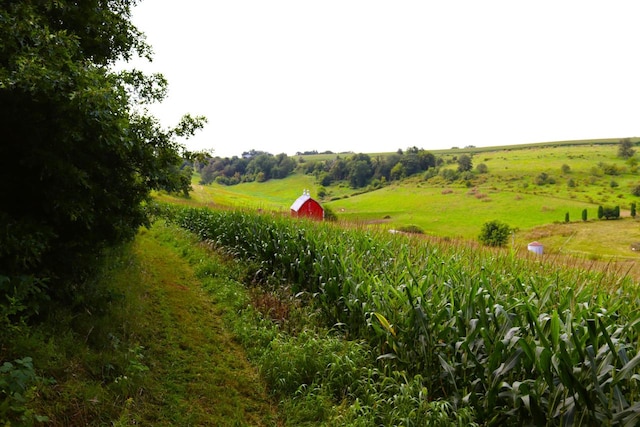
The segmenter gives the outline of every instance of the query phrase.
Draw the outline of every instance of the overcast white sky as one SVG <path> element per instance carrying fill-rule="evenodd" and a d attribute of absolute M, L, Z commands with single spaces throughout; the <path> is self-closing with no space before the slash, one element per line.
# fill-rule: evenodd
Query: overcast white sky
<path fill-rule="evenodd" d="M 640 1 L 569 1 L 463 0 L 457 1 L 301 0 L 143 0 L 134 10 L 133 20 L 155 50 L 155 60 L 140 69 L 162 72 L 169 81 L 169 97 L 150 111 L 169 127 L 185 113 L 208 116 L 209 124 L 186 145 L 191 149 L 214 149 L 215 155 L 232 156 L 254 148 L 276 154 L 312 150 L 324 151 L 385 152 L 413 146 L 434 149 L 471 145 L 485 146 L 561 140 L 640 136 Z"/>

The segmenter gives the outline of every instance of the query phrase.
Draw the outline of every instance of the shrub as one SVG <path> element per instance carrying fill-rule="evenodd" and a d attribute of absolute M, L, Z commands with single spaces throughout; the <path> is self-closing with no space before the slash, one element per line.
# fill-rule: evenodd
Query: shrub
<path fill-rule="evenodd" d="M 582 219 L 583 221 L 587 221 L 587 209 L 585 209 L 587 208 L 583 209 L 582 214 Z"/>
<path fill-rule="evenodd" d="M 415 234 L 424 234 L 424 230 L 418 226 L 416 225 L 408 225 L 406 226 L 402 226 L 398 228 L 398 231 Z"/>
<path fill-rule="evenodd" d="M 512 228 L 506 224 L 496 220 L 495 220 L 484 223 L 479 238 L 480 242 L 486 245 L 496 247 L 505 246 L 512 231 Z"/>
<path fill-rule="evenodd" d="M 327 221 L 337 221 L 337 216 L 333 210 L 329 207 L 325 205 L 324 207 L 323 205 L 324 213 L 324 219 Z"/>
<path fill-rule="evenodd" d="M 613 207 L 607 206 L 602 208 L 602 217 L 598 216 L 600 220 L 603 217 L 608 220 L 611 219 L 618 219 L 620 216 L 620 207 L 618 206 Z M 599 211 L 599 215 L 600 215 L 600 209 Z"/>
<path fill-rule="evenodd" d="M 633 144 L 630 138 L 625 138 L 620 140 L 618 150 L 618 157 L 619 157 L 626 159 L 631 158 L 635 155 L 635 150 L 632 148 Z"/>
<path fill-rule="evenodd" d="M 632 202 L 630 206 L 630 216 L 633 218 L 637 217 L 636 216 L 636 203 L 634 202 Z"/>

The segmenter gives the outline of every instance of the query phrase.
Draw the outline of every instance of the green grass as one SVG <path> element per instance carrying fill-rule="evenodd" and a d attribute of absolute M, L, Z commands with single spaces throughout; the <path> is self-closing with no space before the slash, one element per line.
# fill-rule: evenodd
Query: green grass
<path fill-rule="evenodd" d="M 247 302 L 246 292 L 238 282 L 244 271 L 240 266 L 201 247 L 189 234 L 157 224 L 150 230 L 142 230 L 133 245 L 112 254 L 106 261 L 106 267 L 99 279 L 92 283 L 93 294 L 84 303 L 84 309 L 51 306 L 41 324 L 23 325 L 0 348 L 0 361 L 10 361 L 27 356 L 32 358 L 35 371 L 40 379 L 29 385 L 28 401 L 20 406 L 32 420 L 33 415 L 49 417 L 49 425 L 158 425 L 276 425 L 278 418 L 276 409 L 256 369 L 249 363 L 244 351 L 228 327 L 228 318 Z M 13 422 L 17 422 L 21 415 L 13 410 Z"/>
<path fill-rule="evenodd" d="M 477 175 L 469 187 L 460 182 L 447 183 L 438 177 L 425 181 L 419 176 L 370 192 L 353 189 L 343 184 L 327 187 L 329 194 L 323 202 L 335 212 L 340 220 L 386 229 L 416 225 L 431 235 L 475 240 L 485 222 L 497 219 L 518 229 L 516 241 L 520 248 L 526 248 L 528 236 L 539 234 L 535 230 L 563 221 L 567 212 L 575 228 L 592 237 L 589 243 L 576 239 L 564 240 L 562 235 L 545 237 L 543 242 L 551 252 L 585 254 L 589 256 L 618 257 L 632 257 L 636 255 L 627 248 L 636 240 L 635 227 L 628 221 L 614 223 L 623 230 L 614 246 L 610 237 L 610 224 L 598 222 L 580 223 L 582 210 L 587 209 L 589 219 L 596 219 L 598 205 L 620 205 L 623 217 L 627 216 L 630 203 L 640 203 L 640 198 L 632 195 L 630 190 L 640 183 L 638 168 L 617 157 L 617 138 L 593 141 L 564 141 L 503 147 L 493 147 L 438 151 L 438 155 L 453 163 L 445 167 L 456 169 L 454 158 L 463 151 L 473 153 L 473 164 L 486 163 L 489 173 Z M 217 185 L 197 186 L 189 203 L 194 206 L 206 206 L 220 205 L 285 212 L 303 188 L 310 188 L 313 196 L 318 186 L 313 177 L 294 174 L 285 180 L 273 180 L 263 183 L 248 183 L 227 187 Z M 621 174 L 613 176 L 603 174 L 598 164 L 615 165 Z M 535 185 L 536 177 L 543 172 L 555 180 L 555 184 Z M 569 166 L 569 172 L 562 172 L 563 165 Z M 181 200 L 166 198 L 162 200 L 175 202 Z M 573 180 L 574 186 L 569 186 L 569 180 Z M 613 180 L 618 186 L 612 187 Z"/>
<path fill-rule="evenodd" d="M 379 224 L 388 216 L 389 220 L 388 224 L 391 228 L 402 225 L 416 224 L 432 235 L 474 239 L 478 235 L 483 223 L 495 217 L 518 229 L 527 229 L 561 220 L 568 209 L 578 215 L 585 206 L 584 203 L 547 197 L 496 190 L 474 190 L 458 186 L 432 187 L 406 183 L 386 187 L 380 190 L 333 202 L 327 204 L 338 214 L 339 218 L 359 222 Z"/>

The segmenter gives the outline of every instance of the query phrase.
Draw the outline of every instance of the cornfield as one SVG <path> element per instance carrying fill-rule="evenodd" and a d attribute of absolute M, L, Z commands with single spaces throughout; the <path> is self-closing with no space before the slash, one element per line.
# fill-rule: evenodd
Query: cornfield
<path fill-rule="evenodd" d="M 600 272 L 557 267 L 534 258 L 459 244 L 435 243 L 422 239 L 362 229 L 348 229 L 330 224 L 307 222 L 265 214 L 163 206 L 159 210 L 170 220 L 231 251 L 236 257 L 257 263 L 262 274 L 278 279 L 298 292 L 309 293 L 329 324 L 344 331 L 346 338 L 366 340 L 376 352 L 379 362 L 386 372 L 420 378 L 430 401 L 443 400 L 455 407 L 472 407 L 478 423 L 489 425 L 615 425 L 634 426 L 640 424 L 640 384 L 639 363 L 640 316 L 636 285 L 631 279 Z"/>

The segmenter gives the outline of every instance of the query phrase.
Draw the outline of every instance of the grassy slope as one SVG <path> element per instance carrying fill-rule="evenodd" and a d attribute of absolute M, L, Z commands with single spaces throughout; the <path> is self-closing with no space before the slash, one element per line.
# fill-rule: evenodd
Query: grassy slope
<path fill-rule="evenodd" d="M 242 272 L 214 252 L 208 251 L 186 233 L 157 224 L 150 230 L 142 230 L 131 249 L 108 260 L 108 269 L 94 287 L 99 290 L 95 303 L 89 309 L 80 311 L 63 307 L 53 310 L 45 323 L 31 328 L 0 347 L 0 360 L 10 360 L 29 355 L 40 376 L 55 379 L 55 385 L 39 385 L 29 396 L 28 407 L 36 414 L 47 416 L 52 426 L 81 425 L 152 425 L 156 426 L 191 425 L 278 425 L 276 405 L 272 403 L 256 369 L 249 363 L 243 350 L 224 323 L 225 316 L 234 314 L 247 303 L 243 288 L 237 281 Z"/>
<path fill-rule="evenodd" d="M 478 177 L 470 189 L 459 183 L 447 183 L 437 178 L 427 181 L 418 176 L 367 194 L 352 195 L 357 191 L 343 186 L 333 186 L 328 189 L 331 198 L 351 196 L 324 203 L 335 211 L 340 219 L 390 228 L 412 224 L 420 226 L 428 233 L 439 236 L 475 239 L 483 223 L 497 219 L 521 230 L 516 236 L 516 244 L 523 248 L 531 240 L 539 240 L 553 253 L 595 254 L 599 256 L 637 257 L 630 249 L 630 244 L 640 241 L 640 226 L 627 216 L 630 202 L 640 203 L 640 198 L 631 195 L 631 189 L 640 182 L 639 171 L 617 156 L 617 146 L 612 139 L 605 144 L 595 145 L 577 141 L 464 150 L 443 150 L 437 154 L 454 163 L 446 167 L 455 168 L 454 157 L 464 151 L 472 151 L 474 165 L 485 163 L 490 173 Z M 313 177 L 295 174 L 284 180 L 274 180 L 264 183 L 248 183 L 230 187 L 218 186 L 194 186 L 195 191 L 189 203 L 199 205 L 214 202 L 225 205 L 288 211 L 288 207 L 304 188 L 310 188 L 314 194 L 318 186 Z M 582 210 L 587 209 L 589 219 L 596 218 L 598 205 L 620 205 L 625 219 L 613 222 L 593 221 L 585 223 L 581 221 Z M 615 165 L 622 172 L 614 177 L 595 171 L 600 163 Z M 555 184 L 536 186 L 535 179 L 542 171 L 555 180 Z M 564 222 L 566 212 L 570 215 L 572 231 L 568 233 L 565 228 L 549 227 L 555 223 Z M 561 169 L 564 164 L 571 170 L 565 174 Z M 574 186 L 569 186 L 569 180 L 573 180 Z"/>
<path fill-rule="evenodd" d="M 164 236 L 165 244 L 159 243 L 163 236 L 160 231 L 140 235 L 136 247 L 142 279 L 146 286 L 145 300 L 147 311 L 143 320 L 153 379 L 153 393 L 147 401 L 140 417 L 142 424 L 159 425 L 264 425 L 264 419 L 274 418 L 274 413 L 257 373 L 248 362 L 241 348 L 222 321 L 223 315 L 230 308 L 215 302 L 216 297 L 203 291 L 201 282 L 196 276 L 193 269 L 181 256 L 186 254 L 185 250 L 167 245 L 175 242 L 173 237 Z M 209 264 L 215 266 L 213 259 Z"/>

